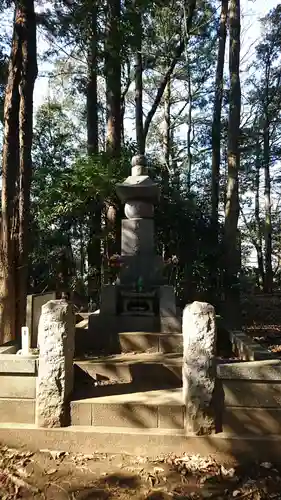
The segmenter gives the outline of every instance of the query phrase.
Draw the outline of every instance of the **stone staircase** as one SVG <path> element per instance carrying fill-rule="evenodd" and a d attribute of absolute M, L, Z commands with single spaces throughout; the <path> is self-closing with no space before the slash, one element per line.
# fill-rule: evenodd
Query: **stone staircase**
<path fill-rule="evenodd" d="M 100 432 L 111 427 L 122 432 L 124 428 L 133 432 L 137 429 L 155 433 L 162 432 L 166 429 L 170 431 L 184 430 L 184 407 L 182 403 L 181 389 L 182 351 L 182 335 L 179 331 L 162 333 L 141 330 L 135 331 L 129 331 L 129 324 L 124 317 L 121 331 L 114 333 L 118 336 L 121 353 L 107 356 L 97 356 L 76 358 L 75 365 L 75 385 L 73 399 L 71 405 L 72 424 L 76 426 L 95 426 Z M 77 337 L 89 335 L 88 327 L 91 322 L 91 315 L 88 323 L 85 319 L 77 325 Z M 140 318 L 140 326 L 149 326 L 149 318 Z M 115 326 L 111 324 L 113 332 Z"/>

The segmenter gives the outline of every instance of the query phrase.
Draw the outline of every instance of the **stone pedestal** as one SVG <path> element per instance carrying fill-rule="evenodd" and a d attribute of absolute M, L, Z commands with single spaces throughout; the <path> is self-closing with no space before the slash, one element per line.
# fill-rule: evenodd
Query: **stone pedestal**
<path fill-rule="evenodd" d="M 207 303 L 193 302 L 192 304 L 185 307 L 183 314 L 182 330 L 183 334 L 183 396 L 186 407 L 186 414 L 187 432 L 194 432 L 199 435 L 210 434 L 215 431 L 215 422 L 214 395 L 216 375 L 216 333 L 215 312 L 214 307 Z"/>
<path fill-rule="evenodd" d="M 61 427 L 69 424 L 70 416 L 70 404 L 69 400 L 73 387 L 73 368 L 74 346 L 75 324 L 75 317 L 72 305 L 63 300 L 51 300 L 42 306 L 42 310 L 38 329 L 39 361 L 36 395 L 36 425 L 40 427 Z"/>

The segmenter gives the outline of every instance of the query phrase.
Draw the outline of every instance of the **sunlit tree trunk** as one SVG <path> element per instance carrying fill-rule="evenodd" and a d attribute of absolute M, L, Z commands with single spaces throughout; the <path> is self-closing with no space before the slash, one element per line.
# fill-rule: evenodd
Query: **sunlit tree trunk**
<path fill-rule="evenodd" d="M 33 134 L 33 96 L 34 86 L 37 75 L 36 29 L 36 20 L 34 6 L 34 0 L 22 0 L 18 2 L 16 20 L 16 25 L 20 32 L 21 43 L 22 61 L 21 77 L 19 87 L 20 98 L 19 119 L 19 231 L 19 242 L 18 257 L 16 279 L 16 288 L 18 292 L 17 317 L 16 320 L 16 334 L 20 336 L 20 327 L 26 324 L 26 301 L 28 285 L 28 265 L 30 210 L 30 193 L 32 173 L 32 159 L 31 155 Z"/>
<path fill-rule="evenodd" d="M 271 294 L 273 286 L 272 254 L 272 228 L 271 205 L 271 189 L 270 166 L 270 133 L 269 128 L 268 107 L 266 104 L 265 109 L 264 123 L 263 130 L 263 156 L 264 178 L 265 181 L 264 186 L 265 214 L 264 240 L 265 242 L 265 266 L 264 287 L 264 291 Z"/>
<path fill-rule="evenodd" d="M 238 184 L 238 180 L 240 165 L 240 147 L 239 143 L 240 137 L 241 94 L 239 69 L 240 65 L 240 0 L 230 0 L 229 9 L 229 26 L 230 38 L 229 61 L 230 84 L 229 97 L 228 151 L 227 153 L 228 159 L 227 185 L 226 192 L 225 220 L 224 233 L 224 249 L 225 265 L 224 288 L 226 303 L 226 310 L 227 318 L 230 323 L 235 323 L 239 321 L 239 296 L 238 277 L 240 257 L 239 255 L 238 232 L 239 203 Z"/>
<path fill-rule="evenodd" d="M 122 129 L 121 124 L 121 58 L 120 53 L 121 49 L 120 36 L 120 0 L 108 0 L 107 5 L 106 39 L 105 48 L 105 61 L 106 83 L 107 120 L 107 150 L 113 157 L 120 157 L 121 141 L 121 133 Z"/>
<path fill-rule="evenodd" d="M 94 1 L 90 11 L 88 21 L 89 43 L 87 57 L 87 102 L 86 100 L 87 108 L 87 139 L 88 155 L 96 155 L 98 151 L 98 113 L 97 90 L 97 9 L 96 2 Z"/>
<path fill-rule="evenodd" d="M 214 244 L 218 245 L 218 217 L 219 195 L 220 163 L 221 155 L 220 151 L 221 147 L 221 115 L 223 91 L 223 78 L 227 29 L 228 0 L 222 0 L 221 5 L 221 9 L 219 33 L 219 42 L 216 72 L 215 87 L 215 93 L 212 128 L 212 215 L 211 213 L 214 238 Z"/>

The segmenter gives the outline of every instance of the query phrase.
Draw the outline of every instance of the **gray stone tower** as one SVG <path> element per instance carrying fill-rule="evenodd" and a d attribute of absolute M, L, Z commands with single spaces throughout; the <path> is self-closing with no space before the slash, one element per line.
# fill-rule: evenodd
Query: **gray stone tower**
<path fill-rule="evenodd" d="M 162 259 L 156 255 L 155 249 L 154 228 L 154 204 L 159 200 L 160 192 L 158 185 L 151 180 L 148 174 L 145 157 L 140 155 L 132 158 L 132 165 L 131 174 L 123 183 L 117 184 L 116 189 L 117 194 L 120 199 L 125 205 L 124 210 L 126 218 L 122 220 L 121 239 L 121 252 L 123 265 L 120 277 L 120 284 L 127 285 L 134 285 L 140 278 L 145 288 L 161 284 L 162 272 Z"/>
<path fill-rule="evenodd" d="M 99 314 L 92 314 L 89 318 L 89 349 L 101 350 L 110 352 L 137 351 L 150 351 L 173 352 L 177 345 L 172 348 L 171 343 L 178 343 L 178 335 L 173 335 L 181 332 L 181 321 L 177 318 L 175 298 L 173 287 L 163 285 L 163 278 L 162 274 L 163 264 L 161 256 L 156 256 L 154 232 L 154 205 L 159 199 L 160 192 L 159 188 L 148 175 L 145 157 L 141 155 L 133 157 L 131 175 L 123 182 L 116 186 L 117 194 L 125 206 L 124 210 L 126 218 L 122 220 L 121 241 L 121 256 L 122 266 L 118 282 L 113 285 L 104 285 L 101 290 L 101 301 Z"/>

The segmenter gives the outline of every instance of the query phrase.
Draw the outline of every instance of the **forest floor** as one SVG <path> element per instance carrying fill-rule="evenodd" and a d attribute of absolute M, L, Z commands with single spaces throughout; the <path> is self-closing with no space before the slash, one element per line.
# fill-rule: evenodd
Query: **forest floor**
<path fill-rule="evenodd" d="M 259 294 L 247 296 L 243 301 L 244 322 L 243 326 L 248 335 L 249 335 L 260 344 L 276 354 L 281 356 L 281 293 L 271 295 Z"/>
<path fill-rule="evenodd" d="M 5 500 L 25 499 L 68 500 L 125 500 L 134 499 L 139 500 L 208 499 L 224 500 L 232 498 L 253 500 L 272 499 L 281 499 L 281 466 L 275 466 L 269 462 L 238 465 L 232 464 L 224 467 L 210 457 L 190 456 L 177 457 L 172 455 L 153 459 L 123 455 L 77 455 L 45 450 L 35 453 L 24 452 L 2 447 L 0 462 L 0 499 Z"/>

